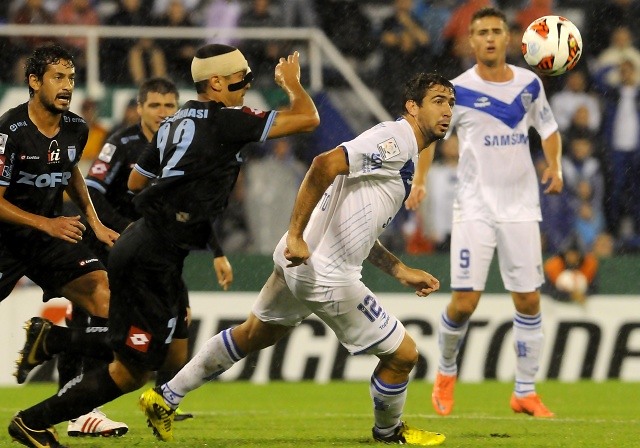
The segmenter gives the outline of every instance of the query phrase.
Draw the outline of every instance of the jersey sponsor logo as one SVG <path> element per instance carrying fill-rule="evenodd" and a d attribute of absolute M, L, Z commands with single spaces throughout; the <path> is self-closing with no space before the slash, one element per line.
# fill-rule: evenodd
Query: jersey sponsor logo
<path fill-rule="evenodd" d="M 514 134 L 492 135 L 485 135 L 483 141 L 484 146 L 506 146 L 528 144 L 529 138 L 527 134 L 521 133 L 512 133 Z"/>
<path fill-rule="evenodd" d="M 75 161 L 76 153 L 76 149 L 75 145 L 71 145 L 73 146 L 68 146 L 67 151 L 69 160 L 74 161 Z"/>
<path fill-rule="evenodd" d="M 71 172 L 65 172 L 45 173 L 38 175 L 21 171 L 17 174 L 20 176 L 17 181 L 18 184 L 22 184 L 34 186 L 38 188 L 55 187 L 59 185 L 68 185 L 68 182 L 71 177 Z"/>
<path fill-rule="evenodd" d="M 380 154 L 376 153 L 372 153 L 363 155 L 362 164 L 362 173 L 368 173 L 381 168 L 382 166 L 382 160 Z"/>
<path fill-rule="evenodd" d="M 485 96 L 484 96 L 477 98 L 477 99 L 474 103 L 474 107 L 479 108 L 483 108 L 491 106 L 491 102 L 489 98 Z"/>
<path fill-rule="evenodd" d="M 148 351 L 152 338 L 151 334 L 133 325 L 130 328 L 128 333 L 126 345 L 131 348 L 137 351 L 144 353 Z"/>
<path fill-rule="evenodd" d="M 90 169 L 89 174 L 92 177 L 96 178 L 100 180 L 104 180 L 109 169 L 109 165 L 101 160 L 96 160 Z"/>
<path fill-rule="evenodd" d="M 73 117 L 63 116 L 64 123 L 65 122 L 82 123 L 86 123 L 86 122 L 83 118 L 77 117 Z"/>
<path fill-rule="evenodd" d="M 12 132 L 14 132 L 20 127 L 24 127 L 28 126 L 26 121 L 19 121 L 21 122 L 17 122 L 10 125 L 9 128 Z"/>
<path fill-rule="evenodd" d="M 259 117 L 261 118 L 265 116 L 267 112 L 245 106 L 241 107 L 242 112 Z"/>
<path fill-rule="evenodd" d="M 116 146 L 110 143 L 105 143 L 101 150 L 100 155 L 99 153 L 98 159 L 104 162 L 109 163 L 111 162 L 112 158 L 115 153 L 116 149 Z"/>
<path fill-rule="evenodd" d="M 122 144 L 126 144 L 131 141 L 135 141 L 140 140 L 140 137 L 137 135 L 132 135 L 130 136 L 122 137 L 121 140 L 120 140 Z"/>
<path fill-rule="evenodd" d="M 47 157 L 47 163 L 49 164 L 60 163 L 61 161 L 60 152 L 60 148 L 57 141 L 55 139 L 50 142 L 50 144 Z"/>
<path fill-rule="evenodd" d="M 91 263 L 97 262 L 100 261 L 96 258 L 89 258 L 91 259 L 82 260 L 79 262 L 79 266 L 84 266 Z"/>
<path fill-rule="evenodd" d="M 382 160 L 388 160 L 400 154 L 400 149 L 394 137 L 392 137 L 380 143 L 378 143 L 377 147 L 379 151 Z"/>
<path fill-rule="evenodd" d="M 0 154 L 4 154 L 6 148 L 6 144 L 8 140 L 8 135 L 6 134 L 0 133 Z"/>
<path fill-rule="evenodd" d="M 520 98 L 523 106 L 526 111 L 528 111 L 533 101 L 533 96 L 529 91 L 525 90 L 521 93 Z"/>
<path fill-rule="evenodd" d="M 31 155 L 21 154 L 20 156 L 20 160 L 39 160 L 41 156 L 37 155 Z"/>
<path fill-rule="evenodd" d="M 191 217 L 190 218 L 190 213 L 186 212 L 176 212 L 175 217 L 176 215 L 176 221 L 180 222 L 185 223 L 189 221 Z"/>

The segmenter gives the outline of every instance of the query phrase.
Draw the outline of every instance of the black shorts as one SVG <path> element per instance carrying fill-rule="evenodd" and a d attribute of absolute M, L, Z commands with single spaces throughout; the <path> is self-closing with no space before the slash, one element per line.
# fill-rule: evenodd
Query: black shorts
<path fill-rule="evenodd" d="M 4 233 L 0 241 L 0 301 L 7 297 L 21 278 L 26 276 L 43 289 L 49 292 L 48 297 L 58 296 L 61 288 L 70 282 L 84 275 L 97 270 L 105 270 L 105 267 L 84 243 L 71 243 L 43 234 L 33 234 L 28 237 Z"/>
<path fill-rule="evenodd" d="M 184 262 L 189 251 L 171 246 L 141 219 L 125 230 L 111 250 L 109 257 L 108 271 L 111 293 L 109 320 L 110 341 L 115 351 L 124 360 L 146 368 L 150 371 L 160 368 L 166 357 L 170 342 L 175 338 L 187 338 L 186 312 L 187 290 L 181 276 Z"/>

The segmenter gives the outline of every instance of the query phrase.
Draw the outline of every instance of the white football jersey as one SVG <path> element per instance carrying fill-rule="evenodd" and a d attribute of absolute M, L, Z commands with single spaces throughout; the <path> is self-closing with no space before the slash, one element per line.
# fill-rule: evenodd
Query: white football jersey
<path fill-rule="evenodd" d="M 345 150 L 349 166 L 349 174 L 338 176 L 315 208 L 304 233 L 311 255 L 306 264 L 293 268 L 287 268 L 288 260 L 283 256 L 286 243 L 286 233 L 274 251 L 274 261 L 285 269 L 288 274 L 297 279 L 320 285 L 345 285 L 361 278 L 362 265 L 378 237 L 390 223 L 402 205 L 409 192 L 415 168 L 414 160 L 418 153 L 416 138 L 409 123 L 402 118 L 394 122 L 383 122 L 364 132 L 353 140 L 340 144 Z"/>
<path fill-rule="evenodd" d="M 541 221 L 538 181 L 530 152 L 528 130 L 532 125 L 544 140 L 558 129 L 539 77 L 531 71 L 510 65 L 515 77 L 508 82 L 496 83 L 482 80 L 473 67 L 451 81 L 455 85 L 456 99 L 451 126 L 457 134 L 459 141 L 458 185 L 454 204 L 453 221 L 457 222 L 475 219 L 486 219 L 492 222 Z"/>

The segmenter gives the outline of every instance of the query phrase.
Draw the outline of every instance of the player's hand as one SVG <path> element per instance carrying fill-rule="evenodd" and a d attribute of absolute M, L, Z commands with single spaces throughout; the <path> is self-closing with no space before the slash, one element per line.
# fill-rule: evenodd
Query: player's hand
<path fill-rule="evenodd" d="M 419 207 L 419 205 L 426 196 L 426 187 L 423 185 L 413 184 L 411 188 L 410 193 L 405 202 L 405 206 L 407 210 L 417 210 Z"/>
<path fill-rule="evenodd" d="M 221 256 L 219 257 L 215 257 L 213 261 L 213 267 L 217 277 L 218 283 L 226 292 L 233 282 L 233 270 L 231 265 L 226 256 Z"/>
<path fill-rule="evenodd" d="M 543 172 L 541 179 L 541 184 L 548 184 L 547 188 L 544 190 L 544 194 L 558 194 L 562 192 L 563 188 L 563 181 L 562 174 L 561 170 L 556 169 L 552 169 L 548 166 Z"/>
<path fill-rule="evenodd" d="M 299 52 L 295 51 L 294 53 L 289 55 L 287 58 L 281 57 L 275 69 L 274 79 L 279 86 L 286 89 L 289 86 L 294 83 L 300 83 L 300 77 Z"/>
<path fill-rule="evenodd" d="M 42 230 L 51 237 L 58 238 L 71 243 L 76 243 L 82 240 L 82 235 L 86 228 L 80 220 L 80 215 L 71 217 L 63 216 L 46 219 L 43 224 Z"/>
<path fill-rule="evenodd" d="M 296 238 L 289 235 L 287 237 L 287 243 L 284 252 L 284 257 L 291 262 L 286 267 L 293 267 L 298 266 L 306 262 L 306 260 L 310 257 L 310 253 L 307 245 L 305 241 L 301 238 Z"/>
<path fill-rule="evenodd" d="M 107 227 L 100 223 L 99 223 L 94 230 L 95 233 L 98 240 L 104 243 L 109 247 L 112 247 L 117 239 L 119 238 L 120 234 L 117 232 Z"/>
<path fill-rule="evenodd" d="M 410 268 L 404 265 L 397 270 L 396 278 L 404 285 L 410 287 L 416 290 L 416 294 L 420 297 L 425 297 L 431 293 L 439 290 L 440 286 L 439 280 L 427 272 L 419 269 Z"/>

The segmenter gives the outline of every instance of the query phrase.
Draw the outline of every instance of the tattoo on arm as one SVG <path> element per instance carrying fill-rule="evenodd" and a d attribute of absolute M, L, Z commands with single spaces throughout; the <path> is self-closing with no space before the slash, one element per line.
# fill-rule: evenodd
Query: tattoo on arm
<path fill-rule="evenodd" d="M 400 262 L 398 258 L 390 252 L 381 244 L 377 239 L 369 254 L 367 260 L 382 271 L 392 276 L 395 276 L 396 270 Z"/>

